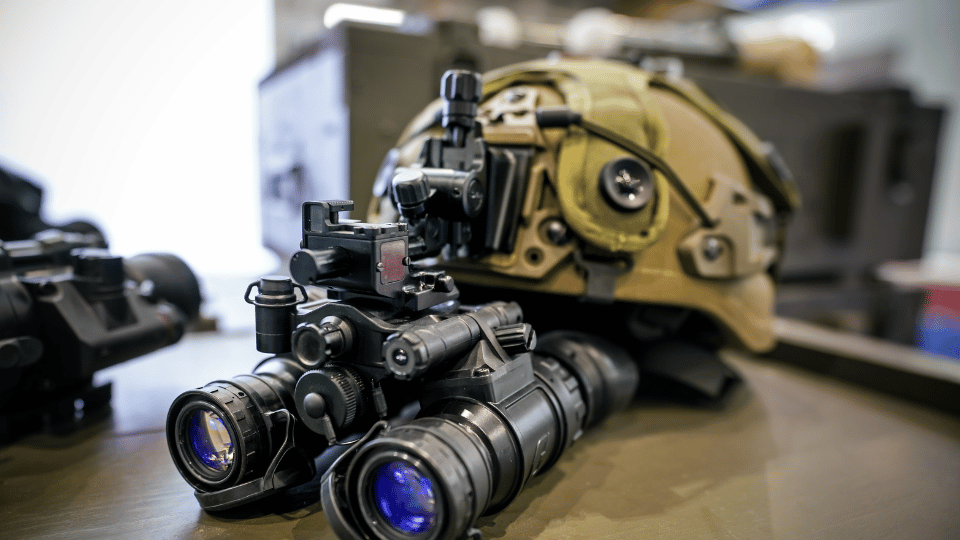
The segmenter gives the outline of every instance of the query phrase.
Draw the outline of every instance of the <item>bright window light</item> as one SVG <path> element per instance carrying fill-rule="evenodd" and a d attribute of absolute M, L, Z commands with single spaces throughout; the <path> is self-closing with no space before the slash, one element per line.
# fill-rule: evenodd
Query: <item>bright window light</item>
<path fill-rule="evenodd" d="M 405 16 L 404 12 L 399 10 L 373 7 L 341 3 L 336 3 L 327 8 L 324 14 L 323 23 L 327 28 L 331 28 L 341 21 L 348 20 L 362 22 L 395 26 L 402 24 Z"/>
<path fill-rule="evenodd" d="M 782 17 L 772 18 L 765 18 L 752 16 L 745 18 L 739 27 L 739 31 L 744 38 L 751 40 L 775 38 L 781 36 L 791 37 L 803 39 L 821 52 L 828 52 L 836 45 L 836 36 L 833 26 L 824 18 L 803 13 L 794 13 Z"/>

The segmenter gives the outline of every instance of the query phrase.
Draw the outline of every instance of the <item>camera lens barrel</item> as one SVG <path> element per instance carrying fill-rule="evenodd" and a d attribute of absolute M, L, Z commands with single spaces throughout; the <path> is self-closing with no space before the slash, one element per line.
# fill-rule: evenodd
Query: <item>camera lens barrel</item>
<path fill-rule="evenodd" d="M 533 381 L 497 403 L 486 402 L 465 396 L 446 398 L 427 406 L 413 423 L 389 429 L 359 449 L 346 466 L 327 473 L 321 488 L 324 511 L 335 530 L 342 538 L 375 538 L 379 540 L 459 540 L 479 516 L 498 512 L 508 505 L 532 476 L 550 467 L 587 427 L 628 402 L 638 382 L 637 369 L 625 351 L 608 342 L 570 332 L 546 335 L 547 351 L 532 354 Z"/>
<path fill-rule="evenodd" d="M 287 425 L 273 420 L 272 413 L 282 410 L 293 410 L 293 392 L 297 381 L 305 370 L 301 365 L 289 358 L 273 357 L 261 363 L 252 374 L 237 376 L 230 380 L 216 381 L 197 389 L 185 392 L 174 401 L 168 414 L 166 427 L 168 447 L 177 469 L 187 482 L 195 488 L 199 494 L 224 490 L 262 476 L 286 438 Z"/>

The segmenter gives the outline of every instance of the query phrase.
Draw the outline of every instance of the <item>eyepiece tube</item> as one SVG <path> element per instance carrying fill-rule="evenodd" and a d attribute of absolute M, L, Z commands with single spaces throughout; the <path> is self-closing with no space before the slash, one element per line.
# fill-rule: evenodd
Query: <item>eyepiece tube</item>
<path fill-rule="evenodd" d="M 314 368 L 318 368 L 324 365 L 328 360 L 336 358 L 349 352 L 353 347 L 355 332 L 352 325 L 347 321 L 338 317 L 331 316 L 322 320 L 320 324 L 306 324 L 297 328 L 293 335 L 293 351 L 302 364 Z"/>
<path fill-rule="evenodd" d="M 612 342 L 595 335 L 572 331 L 559 331 L 546 334 L 538 339 L 536 350 L 537 354 L 554 358 L 575 376 L 578 381 L 586 408 L 586 415 L 583 428 L 588 429 L 599 423 L 614 412 L 626 408 L 633 399 L 639 383 L 639 371 L 634 360 L 624 348 Z"/>
<path fill-rule="evenodd" d="M 321 493 L 324 511 L 340 538 L 391 540 L 459 540 L 480 516 L 497 512 L 509 504 L 532 476 L 548 469 L 581 434 L 585 427 L 595 424 L 617 408 L 625 406 L 638 382 L 638 370 L 623 348 L 584 334 L 563 332 L 546 335 L 543 341 L 550 345 L 550 352 L 532 354 L 534 381 L 498 402 L 483 402 L 467 397 L 454 397 L 436 402 L 423 410 L 420 418 L 404 426 L 388 429 L 359 449 L 347 463 L 337 465 L 324 476 Z M 608 400 L 597 396 L 606 389 L 615 389 L 616 396 Z"/>

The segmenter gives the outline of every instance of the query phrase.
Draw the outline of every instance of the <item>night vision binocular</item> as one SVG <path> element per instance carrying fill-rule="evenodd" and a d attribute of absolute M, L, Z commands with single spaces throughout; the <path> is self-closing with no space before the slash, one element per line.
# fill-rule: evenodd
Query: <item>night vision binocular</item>
<path fill-rule="evenodd" d="M 558 331 L 539 341 L 516 302 L 492 302 L 477 306 L 459 305 L 455 283 L 443 272 L 415 267 L 408 250 L 409 230 L 402 224 L 375 225 L 340 221 L 337 212 L 350 209 L 350 202 L 319 202 L 304 205 L 304 248 L 291 260 L 291 272 L 300 283 L 327 287 L 327 299 L 310 301 L 303 286 L 281 276 L 266 277 L 248 287 L 247 300 L 255 306 L 258 351 L 274 354 L 250 373 L 185 392 L 173 402 L 167 421 L 168 448 L 180 473 L 194 488 L 201 507 L 213 511 L 236 507 L 314 479 L 316 458 L 334 446 L 347 447 L 322 478 L 321 500 L 332 527 L 342 538 L 455 539 L 478 534 L 472 527 L 479 516 L 498 511 L 514 499 L 529 478 L 552 465 L 581 432 L 631 400 L 638 382 L 637 367 L 622 348 L 592 335 Z M 416 401 L 420 408 L 416 419 L 408 423 L 396 420 L 400 411 Z"/>

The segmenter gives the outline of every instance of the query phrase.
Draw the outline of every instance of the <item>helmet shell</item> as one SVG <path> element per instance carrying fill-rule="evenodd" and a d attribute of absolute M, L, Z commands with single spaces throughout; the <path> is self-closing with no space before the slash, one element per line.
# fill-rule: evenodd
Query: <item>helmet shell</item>
<path fill-rule="evenodd" d="M 513 250 L 443 262 L 459 283 L 591 299 L 600 302 L 617 302 L 680 307 L 701 313 L 714 323 L 727 344 L 761 352 L 774 344 L 774 272 L 781 255 L 786 219 L 799 202 L 791 180 L 771 149 L 687 80 L 671 80 L 624 63 L 591 59 L 556 59 L 523 63 L 488 73 L 484 78 L 484 97 L 477 112 L 485 140 L 491 148 L 533 148 L 524 188 L 513 196 L 523 197 Z M 539 128 L 535 110 L 560 104 L 580 113 L 585 121 L 626 138 L 656 155 L 668 165 L 715 225 L 704 224 L 663 172 L 624 148 L 577 126 L 565 128 Z M 411 123 L 399 144 L 401 164 L 414 162 L 424 139 L 441 131 L 433 125 L 440 102 L 435 102 Z M 374 217 L 387 218 L 374 206 Z"/>

